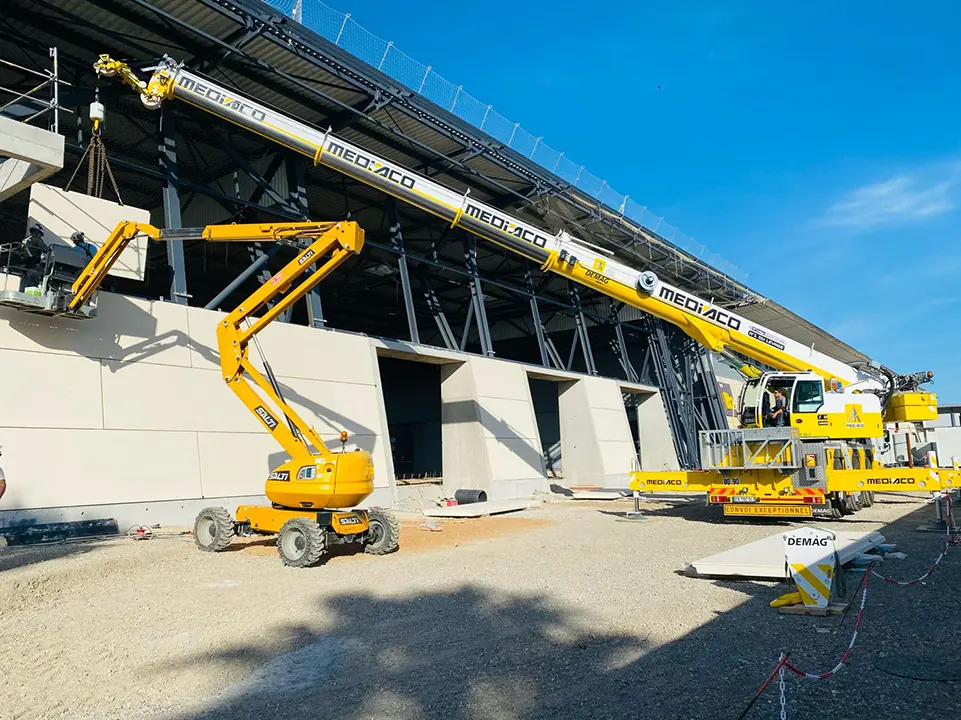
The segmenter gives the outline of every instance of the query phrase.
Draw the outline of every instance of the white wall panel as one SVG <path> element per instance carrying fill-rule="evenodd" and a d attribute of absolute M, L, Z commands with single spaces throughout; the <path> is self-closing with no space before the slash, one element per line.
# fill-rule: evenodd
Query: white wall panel
<path fill-rule="evenodd" d="M 103 427 L 100 375 L 100 362 L 95 359 L 58 354 L 0 350 L 0 365 L 5 377 L 0 404 L 0 426 L 10 428 L 74 428 L 95 429 Z"/>
<path fill-rule="evenodd" d="M 196 434 L 184 432 L 149 432 L 92 430 L 17 429 L 12 428 L 3 430 L 3 466 L 9 488 L 0 503 L 0 509 L 18 509 L 187 499 L 200 497 L 200 473 Z"/>

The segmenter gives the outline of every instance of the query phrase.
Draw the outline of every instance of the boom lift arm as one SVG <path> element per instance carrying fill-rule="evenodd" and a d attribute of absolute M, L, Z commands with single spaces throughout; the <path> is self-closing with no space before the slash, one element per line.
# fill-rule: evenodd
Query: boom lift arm
<path fill-rule="evenodd" d="M 213 225 L 197 228 L 159 229 L 150 224 L 125 221 L 118 224 L 76 279 L 71 288 L 72 295 L 66 305 L 68 313 L 75 313 L 92 300 L 95 293 L 126 247 L 140 234 L 153 241 L 177 241 L 200 240 L 208 242 L 276 242 L 289 244 L 299 237 L 298 232 L 309 233 L 309 228 L 316 227 L 318 223 L 278 223 Z M 310 226 L 301 230 L 300 225 Z"/>

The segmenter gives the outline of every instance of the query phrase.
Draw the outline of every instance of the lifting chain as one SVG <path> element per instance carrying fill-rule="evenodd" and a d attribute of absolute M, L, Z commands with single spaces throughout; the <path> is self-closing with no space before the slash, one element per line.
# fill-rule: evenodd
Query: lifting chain
<path fill-rule="evenodd" d="M 108 179 L 119 204 L 123 206 L 118 186 L 108 160 L 106 148 L 102 138 L 99 119 L 93 119 L 90 140 L 82 156 L 64 189 L 68 191 L 85 159 L 88 159 L 87 174 L 87 186 L 86 193 L 93 197 L 102 198 L 104 181 Z M 95 103 L 99 106 L 99 87 L 95 92 Z"/>

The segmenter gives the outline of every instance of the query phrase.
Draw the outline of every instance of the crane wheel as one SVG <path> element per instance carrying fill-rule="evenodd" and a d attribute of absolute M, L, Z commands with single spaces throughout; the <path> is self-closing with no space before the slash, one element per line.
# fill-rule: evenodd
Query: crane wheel
<path fill-rule="evenodd" d="M 315 521 L 301 517 L 288 519 L 282 526 L 277 539 L 277 546 L 280 557 L 284 564 L 291 567 L 305 568 L 316 564 L 321 558 L 326 548 L 326 541 L 324 531 Z"/>
<path fill-rule="evenodd" d="M 861 492 L 861 502 L 863 507 L 867 508 L 873 506 L 875 502 L 874 494 L 873 491 Z"/>
<path fill-rule="evenodd" d="M 368 520 L 369 526 L 368 539 L 364 547 L 366 553 L 377 555 L 384 555 L 396 550 L 399 546 L 400 524 L 395 515 L 389 511 L 378 508 L 368 510 Z"/>
<path fill-rule="evenodd" d="M 194 540 L 199 549 L 206 552 L 219 552 L 225 549 L 231 542 L 235 533 L 233 518 L 223 507 L 209 507 L 202 510 L 196 518 L 194 528 Z"/>

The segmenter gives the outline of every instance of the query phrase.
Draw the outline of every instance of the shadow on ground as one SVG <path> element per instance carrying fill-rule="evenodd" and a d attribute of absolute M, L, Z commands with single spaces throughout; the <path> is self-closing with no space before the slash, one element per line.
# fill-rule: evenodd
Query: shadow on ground
<path fill-rule="evenodd" d="M 70 540 L 63 542 L 7 547 L 0 547 L 0 573 L 18 568 L 75 555 L 85 554 L 96 550 L 104 546 L 105 539 L 95 539 Z"/>
<path fill-rule="evenodd" d="M 350 592 L 320 602 L 318 613 L 331 620 L 324 632 L 298 624 L 279 625 L 265 636 L 242 640 L 225 652 L 200 654 L 173 668 L 168 664 L 144 669 L 162 683 L 164 673 L 188 672 L 213 665 L 248 678 L 202 708 L 174 716 L 186 720 L 204 720 L 273 717 L 420 718 L 736 718 L 783 651 L 791 651 L 793 662 L 816 673 L 832 668 L 846 646 L 854 626 L 856 610 L 840 617 L 818 618 L 779 615 L 767 605 L 787 587 L 746 581 L 718 583 L 744 595 L 742 603 L 671 643 L 654 647 L 643 632 L 616 631 L 595 615 L 591 620 L 555 606 L 548 596 L 502 595 L 468 585 L 450 593 L 425 592 L 398 598 Z M 908 718 L 957 717 L 961 708 L 961 683 L 910 680 L 883 672 L 881 667 L 934 658 L 948 666 L 960 663 L 956 591 L 961 564 L 960 552 L 951 553 L 928 584 L 901 589 L 873 582 L 863 628 L 849 665 L 828 683 L 787 678 L 788 716 L 792 718 Z M 933 512 L 928 505 L 884 529 L 885 536 L 909 554 L 908 560 L 887 562 L 884 571 L 906 578 L 923 571 L 940 549 L 943 539 L 913 531 Z M 778 716 L 776 684 L 749 713 L 752 719 Z M 711 581 L 690 579 L 678 603 L 698 604 L 698 588 Z M 653 627 L 671 626 L 671 617 L 652 618 Z M 623 603 L 643 603 L 643 597 L 625 597 Z"/>

